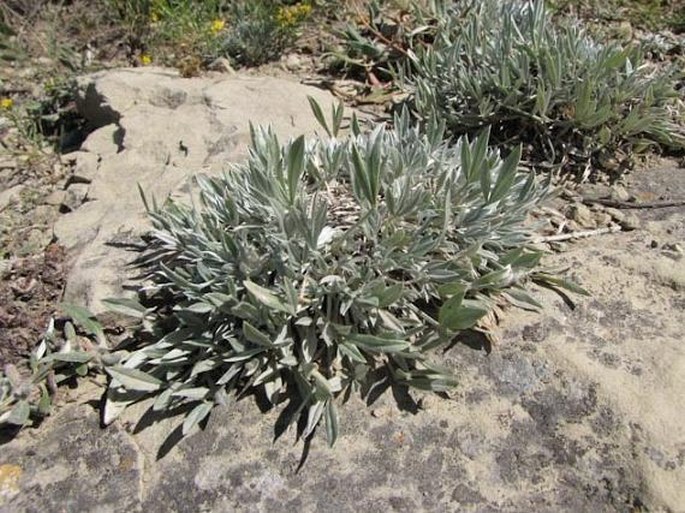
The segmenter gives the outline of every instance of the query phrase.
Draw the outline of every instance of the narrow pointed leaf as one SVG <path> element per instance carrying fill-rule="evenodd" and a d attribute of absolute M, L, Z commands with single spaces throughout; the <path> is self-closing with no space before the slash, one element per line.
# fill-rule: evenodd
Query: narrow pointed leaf
<path fill-rule="evenodd" d="M 150 392 L 158 390 L 162 384 L 160 380 L 142 371 L 117 365 L 105 368 L 106 372 L 120 383 L 128 390 L 146 392 Z"/>
<path fill-rule="evenodd" d="M 202 402 L 195 407 L 185 418 L 182 427 L 182 432 L 184 436 L 188 435 L 195 427 L 207 417 L 213 408 L 213 404 L 206 402 Z"/>
<path fill-rule="evenodd" d="M 327 439 L 329 447 L 333 447 L 338 437 L 339 430 L 338 419 L 338 415 L 337 410 L 333 401 L 329 400 L 326 404 L 325 411 L 325 421 L 326 425 Z"/>
<path fill-rule="evenodd" d="M 256 284 L 248 280 L 243 282 L 245 287 L 251 295 L 261 303 L 271 309 L 287 313 L 292 313 L 294 314 L 288 304 L 282 301 L 275 295 L 267 289 Z"/>

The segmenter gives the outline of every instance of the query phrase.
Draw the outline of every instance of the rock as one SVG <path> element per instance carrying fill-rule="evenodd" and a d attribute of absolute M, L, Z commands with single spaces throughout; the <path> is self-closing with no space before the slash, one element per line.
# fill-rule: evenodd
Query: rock
<path fill-rule="evenodd" d="M 614 185 L 611 190 L 610 199 L 621 202 L 626 202 L 630 200 L 631 196 L 628 192 L 623 186 L 619 185 Z"/>
<path fill-rule="evenodd" d="M 61 204 L 62 207 L 64 207 L 70 211 L 75 211 L 85 203 L 88 199 L 88 194 L 90 188 L 88 184 L 79 183 L 75 183 L 70 185 L 65 192 L 65 196 Z"/>
<path fill-rule="evenodd" d="M 683 294 L 656 282 L 650 273 L 658 254 L 610 245 L 599 252 L 596 245 L 571 244 L 567 253 L 547 256 L 549 266 L 574 268 L 573 280 L 590 290 L 591 298 L 573 297 L 575 308 L 568 308 L 552 290 L 536 290 L 536 296 L 545 306 L 543 315 L 519 310 L 501 320 L 507 341 L 489 354 L 460 342 L 438 358 L 459 375 L 460 384 L 450 397 L 387 389 L 370 407 L 355 394 L 340 409 L 340 436 L 333 449 L 326 446 L 323 425 L 306 449 L 291 428 L 274 441 L 274 425 L 283 410 L 279 407 L 264 413 L 250 396 L 213 410 L 205 428 L 177 443 L 173 433 L 183 417 L 163 418 L 150 414 L 138 422 L 152 402 L 148 399 L 132 407 L 115 423 L 101 431 L 92 405 L 100 392 L 90 387 L 80 391 L 76 404 L 60 405 L 38 430 L 26 430 L 3 447 L 1 464 L 10 466 L 10 490 L 0 507 L 3 513 L 57 512 L 62 511 L 144 512 L 421 511 L 544 512 L 567 511 L 621 512 L 634 503 L 649 511 L 678 511 L 685 498 L 682 447 L 685 423 L 678 399 L 685 393 L 682 377 L 682 327 L 684 311 L 664 308 Z M 656 302 L 645 310 L 644 296 Z M 644 344 L 644 340 L 659 340 L 659 344 Z"/>
<path fill-rule="evenodd" d="M 570 218 L 584 228 L 596 228 L 596 222 L 592 212 L 587 206 L 581 203 L 576 203 L 571 206 L 569 212 Z"/>
<path fill-rule="evenodd" d="M 40 253 L 48 246 L 52 239 L 52 235 L 50 232 L 43 229 L 31 229 L 24 238 L 21 246 L 17 252 L 18 256 L 28 256 Z"/>
<path fill-rule="evenodd" d="M 52 206 L 45 204 L 36 206 L 31 212 L 30 215 L 31 223 L 34 225 L 41 225 L 45 227 L 49 226 L 53 223 L 55 219 L 56 209 Z"/>
<path fill-rule="evenodd" d="M 74 165 L 76 162 L 81 152 L 77 151 L 72 151 L 74 152 L 71 152 L 60 155 L 60 161 L 65 165 Z"/>
<path fill-rule="evenodd" d="M 0 170 L 11 169 L 16 169 L 17 165 L 15 159 L 9 156 L 6 156 L 0 155 Z"/>
<path fill-rule="evenodd" d="M 97 417 L 89 406 L 71 405 L 62 409 L 56 418 L 48 419 L 37 434 L 26 429 L 9 447 L 3 447 L 2 464 L 0 468 L 0 512 L 67 511 L 91 511 L 95 512 L 122 511 L 135 511 L 141 493 L 143 462 L 134 442 L 128 434 L 116 425 L 108 430 L 107 439 L 103 438 Z M 50 428 L 57 425 L 59 429 Z"/>
<path fill-rule="evenodd" d="M 550 248 L 554 251 L 559 252 L 563 252 L 567 250 L 568 248 L 568 244 L 564 242 L 554 241 L 553 241 L 549 243 Z"/>
<path fill-rule="evenodd" d="M 299 55 L 295 53 L 291 53 L 282 57 L 281 61 L 281 65 L 285 70 L 293 72 L 299 71 L 305 67 L 304 59 Z"/>
<path fill-rule="evenodd" d="M 672 243 L 665 245 L 665 248 L 680 254 L 684 254 L 684 250 L 682 245 L 678 243 Z"/>
<path fill-rule="evenodd" d="M 576 193 L 585 198 L 593 198 L 606 197 L 611 194 L 611 188 L 605 185 L 597 183 L 585 183 L 578 186 L 575 191 Z"/>
<path fill-rule="evenodd" d="M 245 158 L 250 137 L 249 124 L 271 124 L 282 139 L 303 134 L 313 134 L 318 128 L 306 96 L 313 96 L 325 108 L 336 101 L 329 93 L 293 82 L 269 77 L 223 76 L 181 79 L 177 72 L 161 68 L 145 67 L 100 72 L 80 78 L 80 94 L 77 104 L 88 121 L 100 127 L 89 135 L 78 152 L 70 158 L 74 163 L 74 176 L 90 181 L 89 185 L 69 182 L 66 205 L 73 211 L 57 220 L 55 231 L 58 240 L 70 250 L 74 264 L 65 292 L 65 299 L 88 307 L 95 312 L 102 312 L 101 299 L 122 294 L 122 286 L 135 271 L 126 265 L 136 256 L 123 247 L 114 247 L 109 243 L 114 240 L 124 245 L 136 242 L 138 236 L 150 229 L 137 186 L 141 186 L 146 195 L 162 200 L 170 195 L 185 198 L 188 180 L 197 173 L 218 173 L 229 164 Z"/>
<path fill-rule="evenodd" d="M 624 40 L 631 40 L 633 37 L 633 28 L 630 22 L 625 20 L 621 21 L 615 29 L 617 37 Z"/>
<path fill-rule="evenodd" d="M 604 212 L 611 216 L 614 221 L 618 222 L 622 221 L 625 217 L 625 212 L 615 208 L 610 208 L 608 207 L 604 209 Z"/>
<path fill-rule="evenodd" d="M 668 243 L 663 245 L 662 250 L 662 254 L 672 259 L 673 260 L 680 261 L 685 253 L 685 251 L 682 245 L 678 243 Z"/>
<path fill-rule="evenodd" d="M 620 225 L 622 229 L 629 231 L 639 229 L 641 226 L 641 221 L 637 215 L 631 213 L 627 213 L 622 216 L 621 220 L 617 219 L 618 224 Z"/>
<path fill-rule="evenodd" d="M 594 214 L 594 218 L 597 226 L 602 227 L 600 226 L 605 226 L 611 223 L 612 219 L 611 215 L 605 212 L 597 212 L 595 213 Z"/>
<path fill-rule="evenodd" d="M 59 189 L 52 192 L 43 200 L 44 204 L 58 207 L 64 204 L 67 195 L 67 191 Z"/>
<path fill-rule="evenodd" d="M 48 57 L 42 56 L 43 57 L 39 57 L 36 59 L 36 63 L 39 64 L 45 68 L 48 68 L 54 65 L 54 61 Z"/>
<path fill-rule="evenodd" d="M 9 188 L 9 189 L 0 192 L 0 211 L 1 211 L 8 207 L 10 204 L 20 200 L 21 192 L 25 189 L 25 185 L 20 184 Z"/>
<path fill-rule="evenodd" d="M 57 177 L 62 175 L 64 170 L 61 160 L 56 160 L 52 165 L 52 170 L 53 176 Z"/>
<path fill-rule="evenodd" d="M 72 176 L 70 180 L 78 182 L 89 183 L 93 181 L 98 172 L 101 157 L 98 153 L 83 151 L 74 152 L 74 166 Z"/>
<path fill-rule="evenodd" d="M 231 65 L 230 61 L 225 58 L 217 58 L 209 64 L 207 68 L 208 70 L 223 73 L 227 73 L 232 74 L 236 72 Z"/>
<path fill-rule="evenodd" d="M 81 150 L 76 158 L 75 165 L 79 165 L 79 163 L 85 159 L 80 158 L 83 153 L 89 153 L 96 156 L 101 159 L 117 154 L 122 149 L 124 133 L 121 127 L 113 122 L 91 133 L 82 144 Z M 97 111 L 94 115 L 98 116 Z M 85 158 L 90 159 L 90 157 Z"/>

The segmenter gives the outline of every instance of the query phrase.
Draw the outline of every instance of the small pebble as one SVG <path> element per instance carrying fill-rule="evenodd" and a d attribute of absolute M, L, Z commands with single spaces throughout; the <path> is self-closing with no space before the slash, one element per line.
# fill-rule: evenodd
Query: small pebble
<path fill-rule="evenodd" d="M 624 187 L 620 185 L 615 185 L 612 189 L 612 191 L 610 196 L 612 200 L 619 201 L 629 201 L 630 195 Z"/>
<path fill-rule="evenodd" d="M 640 228 L 641 222 L 639 218 L 634 214 L 625 214 L 622 219 L 616 219 L 621 228 L 627 231 L 635 230 Z"/>
<path fill-rule="evenodd" d="M 605 226 L 611 223 L 612 219 L 611 215 L 608 214 L 604 212 L 600 212 L 595 214 L 595 219 L 598 226 Z"/>
<path fill-rule="evenodd" d="M 670 251 L 672 251 L 679 254 L 683 254 L 684 252 L 683 248 L 680 244 L 676 243 L 670 243 L 664 245 L 664 249 Z"/>
<path fill-rule="evenodd" d="M 590 228 L 596 227 L 596 223 L 592 213 L 590 209 L 586 206 L 580 203 L 572 204 L 570 210 L 570 215 L 571 219 L 583 227 Z"/>

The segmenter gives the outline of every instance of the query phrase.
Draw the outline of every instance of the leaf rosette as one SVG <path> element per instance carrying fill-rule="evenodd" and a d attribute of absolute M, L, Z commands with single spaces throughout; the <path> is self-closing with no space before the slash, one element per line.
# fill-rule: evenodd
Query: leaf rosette
<path fill-rule="evenodd" d="M 459 331 L 478 327 L 503 301 L 534 309 L 537 305 L 523 288 L 541 255 L 528 247 L 532 231 L 525 218 L 548 192 L 548 186 L 518 169 L 520 149 L 503 158 L 488 147 L 488 131 L 475 138 L 444 142 L 445 126 L 433 120 L 420 130 L 404 114 L 396 116 L 392 128 L 382 126 L 364 134 L 353 116 L 349 135 L 339 136 L 343 108 L 334 108 L 331 122 L 326 120 L 320 107 L 312 101 L 313 111 L 329 136 L 306 140 L 303 136 L 281 144 L 272 129 L 253 127 L 249 159 L 218 177 L 198 176 L 199 202 L 191 206 L 169 200 L 162 206 L 147 204 L 153 227 L 152 243 L 145 258 L 150 280 L 142 289 L 147 307 L 124 303 L 126 314 L 141 315 L 146 343 L 131 352 L 123 362 L 109 369 L 111 378 L 104 418 L 109 423 L 127 404 L 147 394 L 156 395 L 151 409 L 159 411 L 188 407 L 182 430 L 186 435 L 208 416 L 214 405 L 225 403 L 229 393 L 258 392 L 275 406 L 287 399 L 295 402 L 289 419 L 307 418 L 301 436 L 308 437 L 323 420 L 331 445 L 338 435 L 338 402 L 365 388 L 379 370 L 397 384 L 440 392 L 456 385 L 456 376 L 430 360 L 431 350 L 450 342 Z"/>

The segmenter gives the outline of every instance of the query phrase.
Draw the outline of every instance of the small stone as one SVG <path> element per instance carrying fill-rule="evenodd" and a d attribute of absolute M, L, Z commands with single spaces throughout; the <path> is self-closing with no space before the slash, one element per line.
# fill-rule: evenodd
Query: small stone
<path fill-rule="evenodd" d="M 625 217 L 625 216 L 624 212 L 614 208 L 606 208 L 605 211 L 608 214 L 617 222 L 620 223 Z"/>
<path fill-rule="evenodd" d="M 86 152 L 78 152 L 79 154 L 75 162 L 73 172 L 72 181 L 78 183 L 89 183 L 93 181 L 97 175 L 99 170 L 100 158 L 97 154 Z"/>
<path fill-rule="evenodd" d="M 293 72 L 301 70 L 304 66 L 303 60 L 298 54 L 292 53 L 283 57 L 281 61 L 281 66 L 285 69 Z"/>
<path fill-rule="evenodd" d="M 208 66 L 208 70 L 217 72 L 233 74 L 235 71 L 231 65 L 230 61 L 228 59 L 220 57 L 211 62 Z"/>
<path fill-rule="evenodd" d="M 55 206 L 59 206 L 63 204 L 65 200 L 67 195 L 66 191 L 62 190 L 55 190 L 47 196 L 44 200 L 44 204 L 49 205 Z"/>
<path fill-rule="evenodd" d="M 82 145 L 82 150 L 92 153 L 99 156 L 109 156 L 117 154 L 123 144 L 121 140 L 121 130 L 119 126 L 107 120 L 104 114 L 100 115 L 98 112 L 99 117 L 93 118 L 97 124 L 101 123 L 105 125 L 90 134 L 86 140 Z"/>
<path fill-rule="evenodd" d="M 70 185 L 66 192 L 66 195 L 61 205 L 70 211 L 74 211 L 78 208 L 87 200 L 89 187 L 87 184 L 75 183 Z"/>
<path fill-rule="evenodd" d="M 676 243 L 670 243 L 664 245 L 664 249 L 667 250 L 672 251 L 679 254 L 683 254 L 684 253 L 684 249 L 683 248 L 680 244 Z"/>
<path fill-rule="evenodd" d="M 43 251 L 52 240 L 52 235 L 50 231 L 38 229 L 32 229 L 28 234 L 23 244 L 18 252 L 19 256 L 25 256 L 35 254 Z"/>
<path fill-rule="evenodd" d="M 24 79 L 29 79 L 33 77 L 38 74 L 37 69 L 32 67 L 27 66 L 18 71 L 17 74 L 18 77 Z"/>
<path fill-rule="evenodd" d="M 625 214 L 622 220 L 616 220 L 621 227 L 621 228 L 627 231 L 635 230 L 640 228 L 641 222 L 639 218 L 634 214 Z"/>
<path fill-rule="evenodd" d="M 579 224 L 573 220 L 569 220 L 566 224 L 566 230 L 571 232 L 581 230 L 582 228 Z"/>
<path fill-rule="evenodd" d="M 9 157 L 0 157 L 0 169 L 14 169 L 18 166 L 16 162 L 13 158 Z"/>
<path fill-rule="evenodd" d="M 12 464 L 4 464 L 0 466 L 0 498 L 5 499 L 9 499 L 16 495 L 21 491 L 20 484 L 20 479 L 23 473 L 23 469 L 20 466 Z"/>
<path fill-rule="evenodd" d="M 16 201 L 20 200 L 20 194 L 25 189 L 24 185 L 19 184 L 8 189 L 4 191 L 0 192 L 0 210 L 3 210 L 12 203 Z"/>
<path fill-rule="evenodd" d="M 597 212 L 599 213 L 595 213 L 595 220 L 597 225 L 600 226 L 605 226 L 611 223 L 612 219 L 612 216 L 605 212 Z"/>
<path fill-rule="evenodd" d="M 549 245 L 552 250 L 556 252 L 564 252 L 568 250 L 568 246 L 569 245 L 564 242 L 556 241 L 552 241 Z"/>
<path fill-rule="evenodd" d="M 55 219 L 55 207 L 46 204 L 42 204 L 35 207 L 30 214 L 30 219 L 32 224 L 37 225 L 43 225 L 47 226 L 52 224 Z"/>
<path fill-rule="evenodd" d="M 611 194 L 611 187 L 598 183 L 586 183 L 578 186 L 576 190 L 579 195 L 586 198 L 591 198 L 606 197 Z"/>
<path fill-rule="evenodd" d="M 54 61 L 52 59 L 42 56 L 44 57 L 39 57 L 36 59 L 36 63 L 42 65 L 40 66 L 49 67 L 53 65 L 54 65 Z"/>
<path fill-rule="evenodd" d="M 614 185 L 612 189 L 610 196 L 611 199 L 615 201 L 625 202 L 629 201 L 631 197 L 627 190 L 623 186 L 619 185 Z"/>
<path fill-rule="evenodd" d="M 570 211 L 570 218 L 581 226 L 585 228 L 592 228 L 596 227 L 596 223 L 592 211 L 588 207 L 580 203 L 576 203 L 571 206 Z"/>

